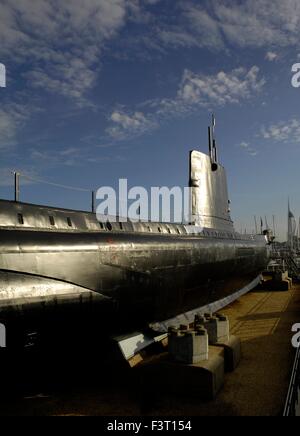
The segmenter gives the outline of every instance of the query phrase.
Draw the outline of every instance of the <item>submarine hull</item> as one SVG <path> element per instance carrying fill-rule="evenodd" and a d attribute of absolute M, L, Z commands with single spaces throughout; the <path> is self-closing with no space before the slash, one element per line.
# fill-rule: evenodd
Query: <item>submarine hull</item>
<path fill-rule="evenodd" d="M 67 233 L 13 230 L 0 230 L 0 322 L 15 313 L 24 316 L 29 313 L 32 318 L 34 312 L 47 313 L 56 313 L 63 307 L 81 306 L 83 315 L 85 309 L 92 305 L 93 311 L 99 322 L 112 324 L 111 330 L 121 331 L 127 328 L 145 328 L 151 322 L 161 321 L 197 307 L 203 306 L 223 298 L 242 288 L 253 280 L 264 268 L 268 259 L 265 237 L 261 236 L 236 240 L 214 237 L 162 235 L 124 234 Z M 73 313 L 70 308 L 65 313 Z"/>
<path fill-rule="evenodd" d="M 60 326 L 80 329 L 92 322 L 92 331 L 121 334 L 134 329 L 147 329 L 149 325 L 167 320 L 189 311 L 208 305 L 233 294 L 253 282 L 268 263 L 268 238 L 262 235 L 242 235 L 236 232 L 231 219 L 225 169 L 220 164 L 212 166 L 211 157 L 193 150 L 190 154 L 190 215 L 184 224 L 134 221 L 128 220 L 122 221 L 117 217 L 100 216 L 92 213 L 27 204 L 18 202 L 0 201 L 0 323 L 11 326 L 13 331 L 25 329 L 34 330 L 38 325 L 51 332 L 54 327 L 59 331 Z"/>

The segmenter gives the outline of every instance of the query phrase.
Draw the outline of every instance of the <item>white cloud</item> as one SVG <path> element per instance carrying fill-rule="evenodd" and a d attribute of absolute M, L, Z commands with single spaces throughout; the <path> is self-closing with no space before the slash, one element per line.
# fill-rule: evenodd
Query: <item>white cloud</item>
<path fill-rule="evenodd" d="M 41 0 L 36 1 L 28 0 L 3 0 L 1 12 L 1 33 L 4 38 L 4 49 L 10 44 L 16 49 L 16 43 L 34 43 L 33 38 L 39 38 L 42 47 L 48 40 L 51 49 L 51 43 L 55 42 L 72 43 L 75 39 L 78 43 L 81 37 L 84 41 L 87 38 L 95 38 L 97 41 L 112 37 L 116 32 L 124 23 L 126 12 L 125 0 L 111 0 L 108 2 L 105 0 L 68 0 L 68 2 Z M 63 36 L 68 39 L 60 41 L 61 36 Z"/>
<path fill-rule="evenodd" d="M 58 0 L 41 0 L 37 1 L 27 0 L 3 0 L 1 5 L 0 28 L 0 53 L 20 63 L 31 66 L 27 73 L 28 83 L 34 86 L 75 99 L 79 105 L 86 103 L 85 96 L 86 92 L 91 89 L 100 70 L 102 54 L 105 48 L 106 42 L 115 36 L 125 23 L 130 3 L 123 0 L 69 0 L 65 2 Z"/>
<path fill-rule="evenodd" d="M 183 29 L 178 28 L 175 26 L 171 27 L 159 29 L 159 38 L 161 42 L 169 47 L 175 48 L 186 47 L 192 47 L 198 44 L 196 36 L 192 35 L 192 34 L 187 32 Z M 153 45 L 153 39 L 152 42 L 152 47 Z"/>
<path fill-rule="evenodd" d="M 228 103 L 238 103 L 242 100 L 250 97 L 261 90 L 265 83 L 264 79 L 258 79 L 259 68 L 254 66 L 248 71 L 243 68 L 236 69 L 228 73 L 222 71 L 215 75 L 210 76 L 200 75 L 187 70 L 184 73 L 181 85 L 178 94 L 179 99 L 189 104 L 198 104 L 202 106 L 206 106 L 215 105 L 222 106 Z"/>
<path fill-rule="evenodd" d="M 276 61 L 278 58 L 278 54 L 274 52 L 270 51 L 269 50 L 266 54 L 265 59 L 271 62 Z"/>
<path fill-rule="evenodd" d="M 143 1 L 147 4 L 153 5 L 158 3 L 162 0 L 145 0 Z"/>
<path fill-rule="evenodd" d="M 252 97 L 261 91 L 266 81 L 259 76 L 259 69 L 256 65 L 248 70 L 241 68 L 227 72 L 221 71 L 214 75 L 207 75 L 194 73 L 189 70 L 185 70 L 175 98 L 171 99 L 163 99 L 146 102 L 144 105 L 153 111 L 160 120 L 162 116 L 169 118 L 180 116 L 185 116 L 204 107 L 212 109 L 220 106 L 224 106 L 230 104 L 237 104 Z"/>
<path fill-rule="evenodd" d="M 257 156 L 258 155 L 258 151 L 254 149 L 249 149 L 249 155 L 253 157 Z"/>
<path fill-rule="evenodd" d="M 239 146 L 242 148 L 246 149 L 249 148 L 249 143 L 243 142 L 241 142 Z"/>
<path fill-rule="evenodd" d="M 5 106 L 5 109 L 0 108 L 0 149 L 6 149 L 11 147 L 16 144 L 16 137 L 19 129 L 25 122 L 29 116 L 30 108 L 27 106 L 19 104 L 10 104 Z"/>
<path fill-rule="evenodd" d="M 249 155 L 253 157 L 254 157 L 259 154 L 258 153 L 257 149 L 253 148 L 248 142 L 242 141 L 239 145 L 240 148 Z"/>
<path fill-rule="evenodd" d="M 191 1 L 178 2 L 174 5 L 180 5 L 181 9 L 180 18 L 171 22 L 161 20 L 152 37 L 158 39 L 167 46 L 175 48 L 179 45 L 205 47 L 211 50 L 222 50 L 231 46 L 260 48 L 271 47 L 281 47 L 298 46 L 300 39 L 298 30 L 300 26 L 300 4 L 298 0 L 246 0 L 242 2 L 238 0 L 225 1 L 221 0 L 212 0 L 208 2 L 195 2 Z"/>
<path fill-rule="evenodd" d="M 254 66 L 248 70 L 241 68 L 226 72 L 222 71 L 214 75 L 206 75 L 194 73 L 189 70 L 185 70 L 183 74 L 182 79 L 178 86 L 178 91 L 174 98 L 165 98 L 146 101 L 139 105 L 143 112 L 130 109 L 115 110 L 111 115 L 110 120 L 112 125 L 106 131 L 110 138 L 117 140 L 121 140 L 140 135 L 150 131 L 158 127 L 164 120 L 173 118 L 186 116 L 204 107 L 209 109 L 230 104 L 237 104 L 252 97 L 261 91 L 265 83 L 264 79 L 259 76 L 259 68 Z"/>
<path fill-rule="evenodd" d="M 15 137 L 16 131 L 16 120 L 15 120 L 13 115 L 1 109 L 0 110 L 0 149 L 5 148 L 6 148 L 8 143 L 11 143 L 12 139 Z"/>
<path fill-rule="evenodd" d="M 213 15 L 215 16 L 215 22 L 219 30 L 228 42 L 244 47 L 261 47 L 269 45 L 275 45 L 283 47 L 290 45 L 295 45 L 299 40 L 298 32 L 300 21 L 300 3 L 296 0 L 285 0 L 284 2 L 280 0 L 255 0 L 257 1 L 249 0 L 242 2 L 236 0 L 226 3 L 220 0 L 212 0 Z"/>
<path fill-rule="evenodd" d="M 261 129 L 261 135 L 264 139 L 273 141 L 278 142 L 282 142 L 286 143 L 287 142 L 300 143 L 300 121 L 296 119 L 293 119 L 286 122 L 281 121 L 281 122 L 275 124 L 271 124 L 271 125 L 267 127 L 263 126 Z"/>
<path fill-rule="evenodd" d="M 220 27 L 214 17 L 211 16 L 208 11 L 194 6 L 188 5 L 185 9 L 184 14 L 185 18 L 186 18 L 190 28 L 190 32 L 196 36 L 197 40 L 197 45 L 204 47 L 213 48 L 222 48 L 224 44 L 223 43 L 223 39 Z"/>
<path fill-rule="evenodd" d="M 107 130 L 108 135 L 115 140 L 121 140 L 141 135 L 154 129 L 157 127 L 157 123 L 146 117 L 142 112 L 138 111 L 131 113 L 126 113 L 123 109 L 122 111 L 116 110 L 111 114 L 110 120 L 112 124 Z"/>
<path fill-rule="evenodd" d="M 154 32 L 148 37 L 143 40 L 148 49 L 154 49 L 158 46 L 160 51 L 163 47 L 168 48 L 177 49 L 183 47 L 191 48 L 192 47 L 208 48 L 213 50 L 223 48 L 224 45 L 222 35 L 215 20 L 210 16 L 208 12 L 203 9 L 199 9 L 189 4 L 187 6 L 183 3 L 184 7 L 178 10 L 179 18 L 170 22 L 163 17 L 157 21 Z"/>
<path fill-rule="evenodd" d="M 68 60 L 69 56 L 66 55 L 63 63 L 61 64 L 56 63 L 54 68 L 51 67 L 47 72 L 40 68 L 30 71 L 24 75 L 33 88 L 40 88 L 45 89 L 51 92 L 75 99 L 79 106 L 87 106 L 91 105 L 84 96 L 85 92 L 90 89 L 91 89 L 95 82 L 97 77 L 97 72 L 92 69 L 83 60 L 73 57 Z"/>

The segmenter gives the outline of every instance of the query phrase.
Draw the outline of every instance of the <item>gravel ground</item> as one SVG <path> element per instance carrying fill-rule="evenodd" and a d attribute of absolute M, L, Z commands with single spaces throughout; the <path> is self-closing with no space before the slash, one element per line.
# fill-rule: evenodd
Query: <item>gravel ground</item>
<path fill-rule="evenodd" d="M 62 356 L 48 363 L 43 371 L 43 363 L 36 361 L 29 372 L 19 361 L 20 374 L 14 372 L 14 378 L 27 379 L 26 389 L 18 393 L 9 391 L 2 393 L 0 401 L 0 415 L 62 415 L 66 416 L 95 415 L 128 415 L 133 416 L 146 415 L 207 416 L 226 415 L 243 416 L 247 415 L 256 416 L 263 415 L 276 416 L 282 413 L 287 392 L 294 354 L 291 344 L 291 326 L 300 320 L 300 285 L 295 285 L 292 291 L 279 292 L 257 291 L 248 294 L 222 311 L 230 318 L 231 333 L 242 338 L 243 359 L 234 373 L 226 374 L 224 387 L 215 401 L 204 403 L 188 397 L 176 397 L 172 395 L 161 395 L 157 385 L 157 397 L 146 399 L 136 386 L 133 371 L 123 366 L 108 367 L 102 366 L 99 357 L 81 357 L 77 362 L 73 358 L 66 362 Z M 35 371 L 38 364 L 40 371 Z"/>

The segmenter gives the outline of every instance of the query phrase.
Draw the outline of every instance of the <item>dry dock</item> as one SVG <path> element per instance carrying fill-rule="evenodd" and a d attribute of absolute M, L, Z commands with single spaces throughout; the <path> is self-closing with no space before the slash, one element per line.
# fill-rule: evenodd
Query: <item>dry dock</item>
<path fill-rule="evenodd" d="M 294 323 L 300 322 L 300 285 L 295 285 L 291 291 L 255 291 L 244 296 L 222 311 L 230 319 L 231 333 L 241 338 L 243 355 L 240 365 L 234 372 L 225 375 L 225 385 L 216 400 L 205 403 L 189 396 L 188 387 L 184 396 L 177 396 L 160 393 L 160 387 L 158 382 L 155 398 L 146 398 L 137 388 L 132 370 L 121 368 L 116 372 L 106 373 L 97 367 L 97 361 L 89 361 L 85 369 L 73 363 L 72 374 L 78 374 L 62 388 L 35 387 L 35 391 L 15 398 L 1 398 L 0 415 L 7 415 L 164 415 L 192 416 L 219 415 L 269 415 L 274 416 L 282 414 L 289 383 L 295 352 L 291 345 L 291 328 Z M 67 380 L 69 369 L 60 360 L 60 368 L 52 367 L 52 375 L 57 371 L 62 380 Z M 93 381 L 89 380 L 91 373 Z"/>

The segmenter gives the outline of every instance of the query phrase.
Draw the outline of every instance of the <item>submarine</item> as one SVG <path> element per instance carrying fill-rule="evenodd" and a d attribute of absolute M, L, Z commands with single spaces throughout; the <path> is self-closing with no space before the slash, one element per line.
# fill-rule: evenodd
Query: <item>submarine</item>
<path fill-rule="evenodd" d="M 209 154 L 194 150 L 189 154 L 189 178 L 191 223 L 170 223 L 132 221 L 122 222 L 117 219 L 111 222 L 108 217 L 99 222 L 95 213 L 30 204 L 14 201 L 0 200 L 0 323 L 7 328 L 7 344 L 18 343 L 20 331 L 32 332 L 59 329 L 67 325 L 73 333 L 74 322 L 78 327 L 92 320 L 99 332 L 120 335 L 134 330 L 141 331 L 152 329 L 162 333 L 183 316 L 228 298 L 243 289 L 249 290 L 256 285 L 269 260 L 269 246 L 272 239 L 267 231 L 262 234 L 241 234 L 236 231 L 230 215 L 230 206 L 225 168 L 219 163 L 213 124 L 209 129 Z"/>

